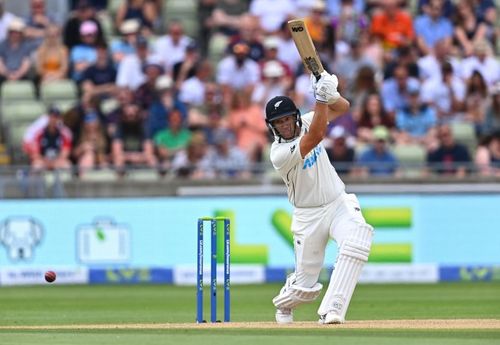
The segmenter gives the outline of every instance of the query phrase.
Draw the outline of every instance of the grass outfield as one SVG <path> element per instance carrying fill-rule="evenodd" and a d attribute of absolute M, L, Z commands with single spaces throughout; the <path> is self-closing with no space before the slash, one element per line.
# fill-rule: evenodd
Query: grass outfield
<path fill-rule="evenodd" d="M 300 322 L 294 327 L 276 327 L 271 323 L 274 319 L 274 309 L 270 300 L 279 291 L 280 285 L 232 286 L 232 319 L 236 328 L 223 325 L 194 325 L 195 311 L 195 290 L 193 286 L 184 287 L 149 285 L 107 286 L 61 286 L 56 284 L 32 287 L 0 288 L 0 345 L 47 344 L 125 344 L 256 344 L 260 345 L 303 342 L 313 344 L 317 341 L 341 344 L 500 344 L 500 283 L 452 283 L 431 285 L 359 285 L 355 293 L 348 316 L 349 323 L 344 326 L 324 326 L 319 328 L 313 322 L 317 320 L 316 311 L 319 302 L 303 306 L 295 313 L 295 319 Z M 445 322 L 431 329 L 405 329 L 405 321 L 386 329 L 369 328 L 361 320 L 416 320 L 421 319 L 450 319 L 450 326 Z M 465 329 L 462 324 L 451 331 L 452 319 L 497 319 L 488 329 Z M 219 314 L 222 318 L 222 300 L 219 300 Z M 204 315 L 209 316 L 207 302 Z M 38 329 L 26 329 L 30 326 L 38 326 Z M 178 324 L 173 328 L 164 324 Z M 99 329 L 91 325 L 107 326 Z M 208 302 L 208 292 L 205 299 Z"/>

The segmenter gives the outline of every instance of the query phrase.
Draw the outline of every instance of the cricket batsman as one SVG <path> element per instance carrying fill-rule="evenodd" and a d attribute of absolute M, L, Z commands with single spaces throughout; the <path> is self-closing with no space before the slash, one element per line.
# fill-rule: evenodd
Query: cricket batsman
<path fill-rule="evenodd" d="M 285 96 L 279 96 L 272 99 L 266 104 L 266 122 L 275 139 L 271 147 L 270 156 L 271 162 L 284 181 L 287 187 L 289 201 L 294 207 L 291 229 L 294 235 L 295 271 L 289 275 L 281 291 L 273 300 L 276 310 L 276 322 L 281 323 L 293 323 L 293 310 L 301 304 L 314 301 L 321 294 L 322 286 L 318 280 L 323 265 L 326 247 L 330 238 L 334 239 L 338 246 L 338 255 L 328 287 L 318 310 L 319 322 L 323 324 L 337 324 L 345 322 L 345 316 L 362 268 L 368 258 L 372 241 L 373 229 L 363 218 L 357 196 L 345 193 L 345 186 L 329 160 L 322 143 L 329 122 L 349 109 L 349 102 L 337 92 L 338 81 L 336 76 L 323 71 L 318 81 L 311 75 L 311 81 L 316 100 L 314 110 L 301 116 L 300 112 L 292 100 Z"/>

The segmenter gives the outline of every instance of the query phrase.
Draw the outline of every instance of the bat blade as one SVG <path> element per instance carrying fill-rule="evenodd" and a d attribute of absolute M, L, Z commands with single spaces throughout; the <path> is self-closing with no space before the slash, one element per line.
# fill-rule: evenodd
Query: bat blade
<path fill-rule="evenodd" d="M 291 32 L 292 37 L 305 67 L 318 79 L 320 75 L 324 70 L 324 69 L 307 28 L 303 19 L 296 19 L 288 21 L 288 26 Z"/>

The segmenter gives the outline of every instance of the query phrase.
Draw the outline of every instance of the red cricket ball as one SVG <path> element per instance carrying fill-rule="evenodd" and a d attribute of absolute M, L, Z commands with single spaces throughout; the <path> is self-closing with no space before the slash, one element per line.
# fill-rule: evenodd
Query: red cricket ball
<path fill-rule="evenodd" d="M 47 271 L 45 274 L 45 280 L 49 283 L 51 283 L 55 281 L 56 279 L 56 273 L 53 271 Z"/>

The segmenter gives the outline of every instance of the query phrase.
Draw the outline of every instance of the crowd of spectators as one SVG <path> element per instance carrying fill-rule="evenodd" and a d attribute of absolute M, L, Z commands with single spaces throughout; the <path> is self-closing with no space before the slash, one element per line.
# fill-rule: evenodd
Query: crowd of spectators
<path fill-rule="evenodd" d="M 45 8 L 46 0 L 30 0 L 30 16 L 21 18 L 6 10 L 5 1 L 0 0 L 0 82 L 29 79 L 39 88 L 55 80 L 70 79 L 78 85 L 79 102 L 64 111 L 53 105 L 28 128 L 22 145 L 34 170 L 74 167 L 80 176 L 89 170 L 112 168 L 121 176 L 131 167 L 147 167 L 186 178 L 247 177 L 262 171 L 271 139 L 265 124 L 263 108 L 267 100 L 277 95 L 290 95 L 303 113 L 313 110 L 314 102 L 307 72 L 303 67 L 286 24 L 290 18 L 304 17 L 315 45 L 327 70 L 336 73 L 339 79 L 339 91 L 352 103 L 350 111 L 329 124 L 325 145 L 330 159 L 340 173 L 358 176 L 395 176 L 404 174 L 404 167 L 394 147 L 416 147 L 424 152 L 422 172 L 463 176 L 474 170 L 485 176 L 500 176 L 500 76 L 498 12 L 493 0 L 326 0 L 201 0 L 197 2 L 199 34 L 186 35 L 182 18 L 164 20 L 164 0 L 123 0 L 115 13 L 109 11 L 108 1 L 75 0 L 65 22 L 58 23 Z M 460 142 L 453 129 L 465 124 L 473 128 L 475 145 Z M 111 19 L 112 35 L 104 34 L 103 15 Z M 116 104 L 111 111 L 105 110 L 103 104 Z"/>

